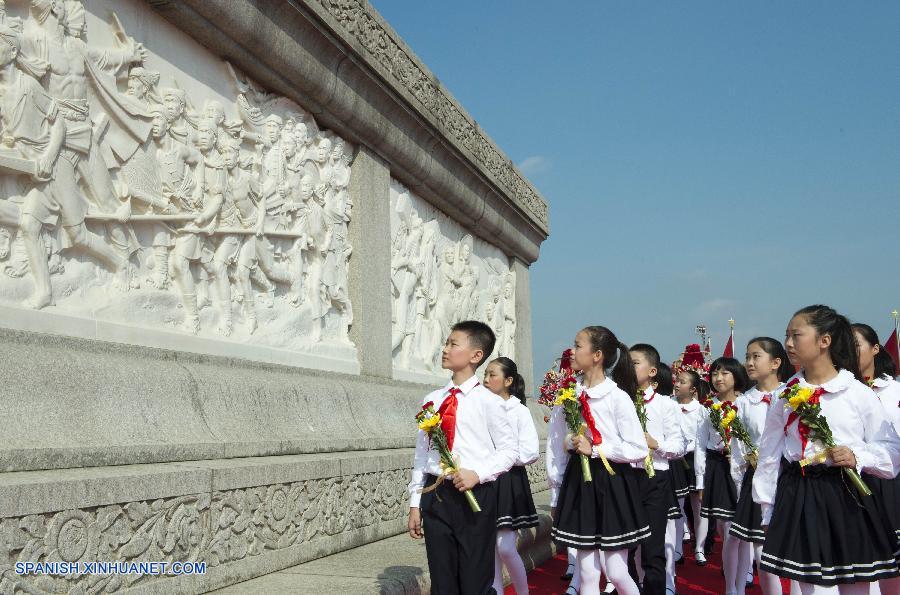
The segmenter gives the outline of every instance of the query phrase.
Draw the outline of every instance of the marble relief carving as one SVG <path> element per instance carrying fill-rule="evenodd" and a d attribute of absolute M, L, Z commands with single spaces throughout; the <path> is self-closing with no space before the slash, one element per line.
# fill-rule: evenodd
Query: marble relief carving
<path fill-rule="evenodd" d="M 152 50 L 130 36 L 113 12 L 104 35 L 111 43 L 94 42 L 86 24 L 90 21 L 81 0 L 25 0 L 0 4 L 0 270 L 0 302 L 187 333 L 238 339 L 267 346 L 300 350 L 322 344 L 349 346 L 348 330 L 353 318 L 347 285 L 348 264 L 352 251 L 346 232 L 353 208 L 348 190 L 354 148 L 334 133 L 319 128 L 313 117 L 288 99 L 268 93 L 243 74 L 221 65 L 221 88 L 232 89 L 229 100 L 186 91 L 179 71 L 157 67 Z"/>
<path fill-rule="evenodd" d="M 509 258 L 497 248 L 465 232 L 461 226 L 393 180 L 390 188 L 392 249 L 391 272 L 391 287 L 393 299 L 392 324 L 392 344 L 394 369 L 438 375 L 441 371 L 441 349 L 450 325 L 462 320 L 475 319 L 488 323 L 498 336 L 494 354 L 514 357 L 516 320 L 515 315 L 515 274 L 511 271 Z"/>

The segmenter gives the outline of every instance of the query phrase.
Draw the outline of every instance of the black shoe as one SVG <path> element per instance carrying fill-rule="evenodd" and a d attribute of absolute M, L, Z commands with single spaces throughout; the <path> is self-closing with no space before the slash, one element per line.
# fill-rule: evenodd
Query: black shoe
<path fill-rule="evenodd" d="M 568 581 L 572 579 L 574 571 L 574 565 L 570 563 L 567 567 L 566 572 L 560 576 L 560 580 Z"/>
<path fill-rule="evenodd" d="M 685 559 L 683 555 L 673 563 L 675 563 L 677 565 L 685 565 Z"/>

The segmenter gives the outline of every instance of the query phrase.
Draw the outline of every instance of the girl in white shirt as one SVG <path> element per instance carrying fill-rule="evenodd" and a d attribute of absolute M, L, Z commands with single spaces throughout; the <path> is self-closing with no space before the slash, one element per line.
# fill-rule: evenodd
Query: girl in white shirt
<path fill-rule="evenodd" d="M 778 399 L 783 385 L 795 372 L 781 343 L 771 337 L 756 337 L 747 344 L 745 367 L 749 377 L 756 385 L 736 399 L 737 417 L 746 429 L 757 451 L 752 454 L 738 438 L 733 438 L 731 448 L 731 474 L 739 495 L 735 516 L 731 524 L 730 534 L 738 540 L 737 569 L 751 569 L 749 576 L 752 581 L 752 565 L 754 558 L 759 562 L 765 537 L 761 524 L 761 508 L 752 498 L 752 485 L 759 445 L 769 407 L 773 401 Z M 778 577 L 760 569 L 759 578 L 763 595 L 781 595 L 782 587 Z M 736 581 L 737 594 L 742 595 L 746 589 L 743 581 Z"/>
<path fill-rule="evenodd" d="M 581 373 L 575 392 L 587 427 L 583 435 L 569 436 L 562 405 L 554 407 L 550 421 L 546 458 L 554 517 L 551 535 L 561 545 L 576 548 L 582 595 L 598 595 L 601 569 L 620 595 L 638 595 L 638 588 L 628 572 L 627 551 L 649 535 L 649 526 L 640 498 L 636 474 L 629 464 L 643 461 L 649 451 L 632 399 L 637 389 L 635 372 L 628 350 L 608 328 L 591 325 L 576 335 L 572 358 L 572 370 Z M 588 456 L 592 481 L 585 481 L 579 458 L 581 454 Z M 608 461 L 614 474 L 609 473 L 600 458 L 602 453 Z"/>
<path fill-rule="evenodd" d="M 687 441 L 685 456 L 679 461 L 673 461 L 673 475 L 684 475 L 683 479 L 677 481 L 682 488 L 676 492 L 681 513 L 681 522 L 676 522 L 676 559 L 680 560 L 683 554 L 681 548 L 686 534 L 692 532 L 687 530 L 687 516 L 685 506 L 685 500 L 689 494 L 694 524 L 693 531 L 696 536 L 699 532 L 700 512 L 700 493 L 696 487 L 694 456 L 700 424 L 707 411 L 700 403 L 708 397 L 708 386 L 701 378 L 700 374 L 694 369 L 683 368 L 678 371 L 674 385 L 674 394 L 681 413 L 681 423 L 682 431 Z M 678 469 L 679 464 L 682 468 Z"/>
<path fill-rule="evenodd" d="M 859 371 L 857 349 L 849 321 L 829 307 L 818 305 L 798 310 L 787 327 L 785 346 L 793 364 L 803 367 L 786 385 L 787 389 L 795 385 L 816 389 L 823 418 L 827 419 L 837 447 L 826 449 L 805 432 L 783 396 L 770 407 L 761 441 L 759 461 L 753 481 L 753 497 L 762 507 L 762 525 L 768 527 L 760 565 L 763 570 L 798 581 L 800 593 L 806 595 L 836 584 L 841 595 L 862 595 L 870 592 L 868 583 L 897 576 L 900 570 L 896 556 L 896 540 L 885 525 L 872 496 L 862 496 L 843 472 L 844 467 L 886 478 L 892 477 L 891 450 L 897 448 L 897 439 L 879 400 L 863 382 Z M 800 460 L 812 460 L 811 464 L 801 467 Z M 826 454 L 823 464 L 816 456 Z"/>
<path fill-rule="evenodd" d="M 703 558 L 703 545 L 706 540 L 709 520 L 713 519 L 717 524 L 717 530 L 723 541 L 722 561 L 725 578 L 725 594 L 730 595 L 737 592 L 737 582 L 744 582 L 746 568 L 738 572 L 737 563 L 737 540 L 730 535 L 730 524 L 735 515 L 737 500 L 737 490 L 730 471 L 729 450 L 722 440 L 718 429 L 712 426 L 707 412 L 700 427 L 695 453 L 695 467 L 697 486 L 703 490 L 701 501 L 701 520 L 695 546 L 695 554 L 698 564 Z M 735 402 L 737 395 L 749 389 L 749 380 L 743 367 L 738 360 L 730 357 L 720 357 L 710 365 L 710 377 L 719 402 Z"/>
<path fill-rule="evenodd" d="M 517 458 L 510 471 L 499 476 L 495 483 L 498 501 L 497 544 L 495 559 L 495 575 L 493 587 L 497 593 L 503 593 L 502 569 L 505 565 L 518 595 L 525 595 L 529 592 L 526 571 L 516 546 L 517 533 L 519 529 L 536 527 L 539 523 L 525 466 L 535 462 L 539 455 L 539 440 L 530 411 L 525 404 L 525 385 L 514 361 L 505 357 L 499 357 L 490 362 L 485 370 L 484 385 L 490 390 L 504 399 L 504 408 L 517 441 Z"/>
<path fill-rule="evenodd" d="M 900 431 L 900 385 L 895 379 L 897 371 L 893 360 L 880 343 L 874 329 L 868 325 L 855 322 L 852 326 L 857 346 L 860 362 L 860 370 L 864 379 L 875 392 L 892 421 L 895 431 Z M 900 550 L 900 474 L 900 460 L 894 460 L 893 479 L 884 479 L 866 474 L 865 480 L 877 498 L 880 498 L 888 528 L 894 531 Z M 883 594 L 892 593 L 900 593 L 900 578 L 880 580 L 880 589 Z"/>

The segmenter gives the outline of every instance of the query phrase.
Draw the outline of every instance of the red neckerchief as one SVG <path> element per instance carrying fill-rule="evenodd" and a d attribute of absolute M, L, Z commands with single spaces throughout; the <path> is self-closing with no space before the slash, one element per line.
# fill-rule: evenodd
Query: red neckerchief
<path fill-rule="evenodd" d="M 762 396 L 761 401 L 763 403 L 767 404 L 767 405 L 771 404 L 771 393 L 767 393 Z"/>
<path fill-rule="evenodd" d="M 581 413 L 591 433 L 591 439 L 592 445 L 598 445 L 602 443 L 602 436 L 596 426 L 588 401 L 588 396 L 584 389 L 578 399 L 581 407 Z"/>
<path fill-rule="evenodd" d="M 642 397 L 645 404 L 650 403 L 655 397 L 657 393 L 655 389 L 654 389 L 652 394 L 651 394 L 649 398 L 646 398 L 646 396 Z"/>
<path fill-rule="evenodd" d="M 441 404 L 438 411 L 441 417 L 441 427 L 446 437 L 448 449 L 452 451 L 454 443 L 455 435 L 456 417 L 458 405 L 458 396 L 463 394 L 462 390 L 458 387 L 454 386 L 448 390 L 448 395 Z M 479 386 L 481 382 L 476 382 L 473 388 Z"/>

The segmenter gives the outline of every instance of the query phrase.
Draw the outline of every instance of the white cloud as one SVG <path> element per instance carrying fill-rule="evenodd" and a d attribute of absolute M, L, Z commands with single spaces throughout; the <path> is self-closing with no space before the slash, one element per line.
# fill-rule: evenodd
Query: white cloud
<path fill-rule="evenodd" d="M 716 317 L 723 316 L 731 316 L 736 305 L 735 301 L 722 298 L 714 298 L 700 303 L 693 311 L 694 317 L 699 319 L 700 322 L 704 322 L 708 324 Z"/>
<path fill-rule="evenodd" d="M 548 170 L 550 165 L 547 159 L 542 156 L 538 155 L 528 157 L 521 161 L 517 166 L 522 173 L 526 175 L 534 175 L 546 172 Z"/>

